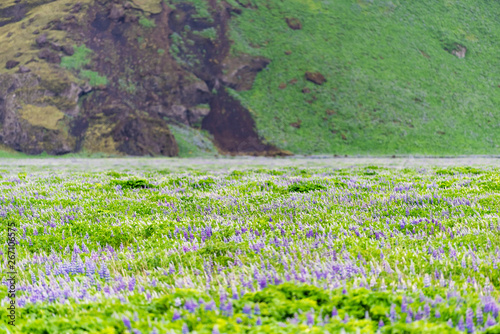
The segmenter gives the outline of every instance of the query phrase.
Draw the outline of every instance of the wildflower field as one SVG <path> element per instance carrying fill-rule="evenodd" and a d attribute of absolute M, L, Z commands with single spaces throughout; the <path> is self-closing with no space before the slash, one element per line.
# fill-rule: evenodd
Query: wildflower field
<path fill-rule="evenodd" d="M 0 213 L 2 245 L 0 332 L 17 333 L 410 333 L 500 333 L 500 169 L 493 164 L 475 166 L 458 164 L 412 165 L 334 160 L 257 160 L 238 160 L 228 163 L 210 161 L 191 164 L 189 160 L 135 160 L 131 163 L 100 160 L 64 164 L 64 160 L 5 160 L 0 162 Z M 15 326 L 10 325 L 9 273 L 15 269 Z M 8 226 L 15 226 L 15 265 L 10 260 Z"/>

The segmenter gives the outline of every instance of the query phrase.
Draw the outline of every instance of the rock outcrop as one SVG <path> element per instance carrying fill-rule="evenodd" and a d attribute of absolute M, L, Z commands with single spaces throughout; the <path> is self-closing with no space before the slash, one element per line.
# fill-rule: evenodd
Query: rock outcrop
<path fill-rule="evenodd" d="M 226 92 L 226 87 L 240 91 L 250 89 L 258 72 L 268 65 L 268 59 L 246 55 L 231 56 L 227 28 L 232 13 L 238 15 L 227 3 L 211 1 L 208 14 L 201 15 L 193 4 L 180 2 L 172 9 L 164 1 L 154 0 L 126 1 L 84 0 L 68 8 L 61 0 L 37 3 L 45 11 L 54 11 L 50 19 L 36 14 L 36 5 L 29 7 L 17 6 L 18 14 L 0 28 L 0 36 L 5 35 L 11 52 L 0 58 L 6 66 L 3 74 L 0 70 L 0 142 L 18 151 L 33 154 L 41 153 L 60 154 L 82 150 L 117 154 L 174 156 L 179 153 L 176 141 L 169 129 L 169 124 L 182 124 L 210 131 L 220 151 L 229 154 L 286 154 L 262 142 L 255 130 L 255 125 L 249 112 Z M 7 10 L 0 7 L 0 11 L 5 16 Z"/>

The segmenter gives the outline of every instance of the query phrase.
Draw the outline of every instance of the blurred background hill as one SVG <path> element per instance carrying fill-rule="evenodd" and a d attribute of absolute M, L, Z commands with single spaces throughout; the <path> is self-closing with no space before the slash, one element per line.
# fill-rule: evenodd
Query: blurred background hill
<path fill-rule="evenodd" d="M 500 3 L 492 1 L 441 0 L 402 1 L 354 0 L 82 0 L 2 0 L 0 4 L 0 149 L 0 156 L 81 154 L 164 156 L 263 155 L 269 156 L 297 154 L 435 155 L 500 154 L 500 70 L 498 66 L 500 55 Z"/>

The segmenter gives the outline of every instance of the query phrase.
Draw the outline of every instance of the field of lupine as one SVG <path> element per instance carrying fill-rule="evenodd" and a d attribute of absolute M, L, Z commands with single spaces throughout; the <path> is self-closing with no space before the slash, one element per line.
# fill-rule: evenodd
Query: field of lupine
<path fill-rule="evenodd" d="M 0 331 L 11 333 L 391 333 L 500 333 L 500 167 L 391 167 L 379 165 L 299 165 L 275 163 L 258 167 L 238 163 L 226 168 L 209 165 L 187 168 L 189 161 L 182 162 L 173 170 L 165 160 L 159 165 L 123 167 L 90 162 L 87 168 L 57 168 L 57 163 L 43 168 L 34 164 L 22 166 L 14 162 L 0 166 L 0 213 L 2 240 L 7 240 L 7 224 L 16 224 L 17 313 L 15 327 L 8 325 L 7 242 L 1 250 L 3 279 L 0 294 L 2 301 Z"/>

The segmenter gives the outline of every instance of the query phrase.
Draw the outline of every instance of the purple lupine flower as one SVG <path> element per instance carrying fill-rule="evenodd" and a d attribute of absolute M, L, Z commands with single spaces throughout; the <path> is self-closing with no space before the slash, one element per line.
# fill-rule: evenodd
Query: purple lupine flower
<path fill-rule="evenodd" d="M 395 322 L 397 319 L 396 306 L 395 304 L 391 304 L 391 306 L 389 315 L 388 319 L 389 318 L 391 322 Z"/>
<path fill-rule="evenodd" d="M 212 311 L 216 309 L 216 305 L 214 301 L 212 299 L 210 302 L 205 305 L 205 310 L 208 311 Z"/>
<path fill-rule="evenodd" d="M 346 325 L 349 321 L 349 315 L 350 314 L 346 313 L 344 318 L 343 321 Z"/>
<path fill-rule="evenodd" d="M 468 308 L 466 312 L 466 327 L 469 333 L 473 333 L 474 331 L 474 323 L 473 319 L 474 313 L 471 308 Z"/>
<path fill-rule="evenodd" d="M 134 312 L 134 321 L 137 322 L 139 321 L 138 313 L 136 312 Z"/>
<path fill-rule="evenodd" d="M 430 311 L 431 311 L 430 307 L 428 303 L 426 303 L 424 307 L 424 313 L 426 318 L 429 318 L 430 316 Z"/>
<path fill-rule="evenodd" d="M 255 315 L 259 315 L 260 313 L 260 307 L 258 303 L 256 303 L 254 309 L 254 313 Z"/>
<path fill-rule="evenodd" d="M 105 279 L 105 281 L 109 282 L 110 280 L 110 272 L 106 265 L 107 264 L 103 264 L 99 273 L 99 275 L 101 279 Z"/>
<path fill-rule="evenodd" d="M 382 319 L 381 318 L 378 324 L 379 328 L 383 327 L 385 325 Z"/>
<path fill-rule="evenodd" d="M 185 323 L 183 323 L 182 330 L 182 334 L 186 334 L 189 333 L 189 328 L 187 324 Z"/>
<path fill-rule="evenodd" d="M 217 325 L 214 325 L 212 332 L 212 334 L 220 334 L 220 332 Z"/>
<path fill-rule="evenodd" d="M 77 254 L 81 253 L 81 251 L 77 244 L 76 245 L 76 241 L 74 244 L 74 248 L 73 250 L 75 254 Z"/>
<path fill-rule="evenodd" d="M 251 313 L 251 309 L 250 305 L 247 304 L 243 307 L 242 312 L 245 314 L 250 315 Z"/>
<path fill-rule="evenodd" d="M 132 276 L 129 281 L 128 284 L 128 289 L 130 292 L 134 291 L 136 282 L 136 280 L 134 276 Z"/>
<path fill-rule="evenodd" d="M 184 307 L 185 307 L 186 311 L 187 310 L 191 313 L 193 313 L 196 309 L 198 307 L 197 303 L 190 299 L 188 299 L 185 303 Z"/>
<path fill-rule="evenodd" d="M 256 321 L 256 325 L 259 326 L 263 325 L 262 324 L 262 322 L 261 317 L 258 317 Z"/>
<path fill-rule="evenodd" d="M 427 274 L 425 274 L 423 284 L 424 282 L 424 287 L 429 287 L 431 284 L 431 280 L 429 275 Z"/>
<path fill-rule="evenodd" d="M 172 321 L 175 321 L 181 318 L 181 316 L 176 309 L 175 311 L 174 309 L 173 318 L 172 316 Z"/>
<path fill-rule="evenodd" d="M 478 304 L 476 311 L 476 321 L 478 325 L 482 325 L 484 320 L 483 315 L 482 309 Z"/>
<path fill-rule="evenodd" d="M 309 326 L 313 326 L 315 321 L 314 316 L 315 315 L 311 312 L 308 312 L 306 315 L 307 320 L 306 321 L 307 325 Z"/>
<path fill-rule="evenodd" d="M 129 319 L 125 316 L 123 316 L 123 322 L 126 328 L 127 327 L 130 331 L 131 329 L 131 323 Z"/>
<path fill-rule="evenodd" d="M 450 318 L 447 323 L 448 326 L 452 328 L 453 326 L 453 322 L 451 318 Z"/>
<path fill-rule="evenodd" d="M 331 314 L 332 318 L 338 315 L 338 312 L 336 308 L 337 307 L 333 307 L 332 312 Z"/>
<path fill-rule="evenodd" d="M 486 322 L 485 327 L 488 328 L 492 326 L 495 326 L 496 324 L 496 322 L 494 318 L 489 314 L 488 315 Z"/>
<path fill-rule="evenodd" d="M 242 320 L 239 316 L 238 318 L 237 316 L 236 321 L 238 324 L 242 323 Z"/>
<path fill-rule="evenodd" d="M 406 323 L 408 323 L 408 324 L 412 322 L 412 318 L 410 314 L 411 313 L 408 313 L 406 319 Z"/>
<path fill-rule="evenodd" d="M 441 315 L 438 309 L 436 309 L 435 312 L 435 318 L 440 318 L 441 316 Z"/>

